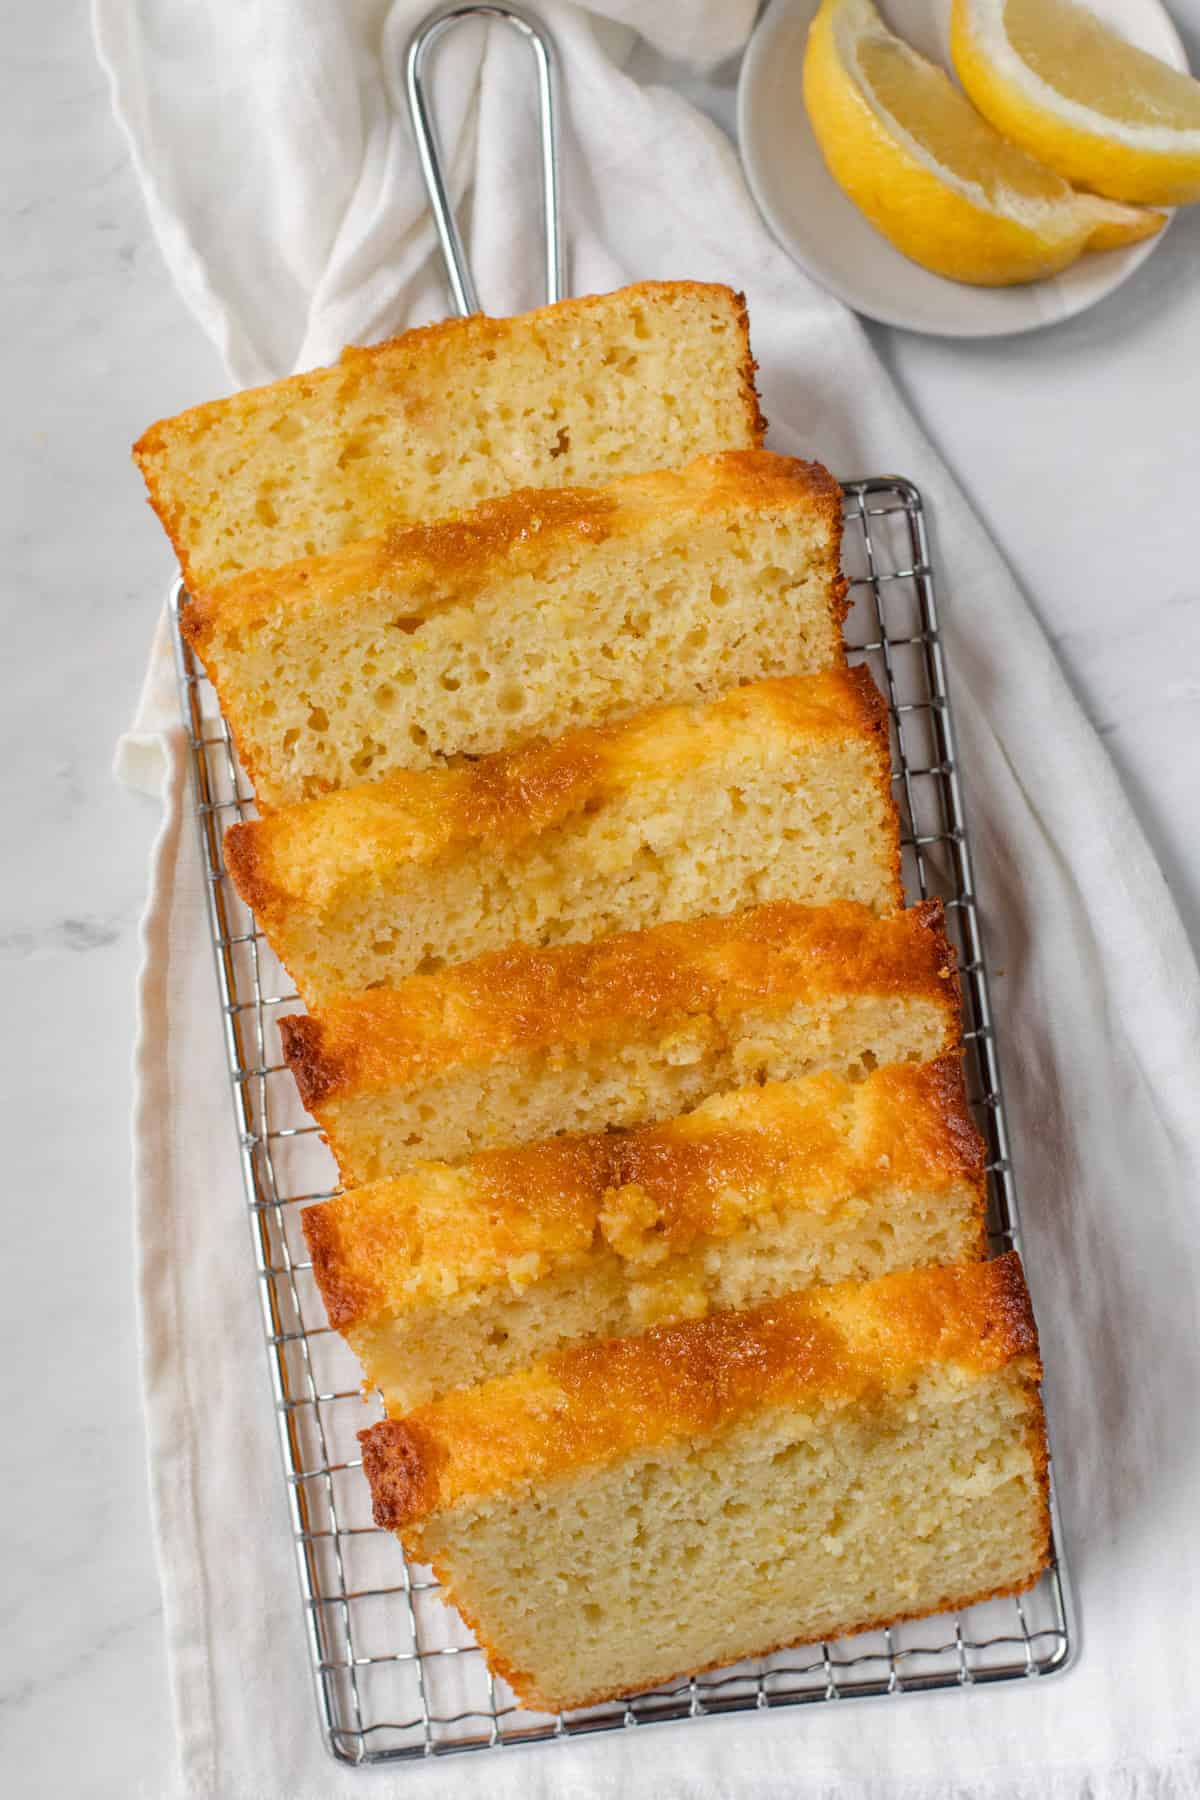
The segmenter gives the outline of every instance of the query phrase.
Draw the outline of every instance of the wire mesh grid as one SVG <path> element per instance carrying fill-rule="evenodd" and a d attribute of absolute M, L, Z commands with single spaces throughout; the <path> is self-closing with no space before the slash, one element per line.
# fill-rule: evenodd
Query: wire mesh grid
<path fill-rule="evenodd" d="M 362 1396 L 357 1362 L 325 1320 L 300 1226 L 301 1208 L 334 1190 L 336 1171 L 282 1061 L 276 1022 L 301 1004 L 224 872 L 220 845 L 226 825 L 255 811 L 212 689 L 177 631 L 180 589 L 175 590 L 174 636 L 246 1193 L 308 1638 L 325 1741 L 339 1760 L 359 1764 L 542 1741 L 662 1721 L 1042 1676 L 1065 1668 L 1071 1652 L 1069 1609 L 1055 1512 L 1055 1564 L 1026 1595 L 837 1642 L 784 1652 L 617 1702 L 547 1718 L 520 1708 L 440 1594 L 430 1570 L 406 1563 L 395 1540 L 373 1527 L 356 1434 L 382 1411 Z M 994 1031 L 921 499 L 910 483 L 883 478 L 846 483 L 844 560 L 853 602 L 846 629 L 853 661 L 867 660 L 890 706 L 893 769 L 902 822 L 905 887 L 909 899 L 941 897 L 960 960 L 969 1091 L 988 1149 L 989 1227 L 994 1250 L 1021 1245 Z"/>

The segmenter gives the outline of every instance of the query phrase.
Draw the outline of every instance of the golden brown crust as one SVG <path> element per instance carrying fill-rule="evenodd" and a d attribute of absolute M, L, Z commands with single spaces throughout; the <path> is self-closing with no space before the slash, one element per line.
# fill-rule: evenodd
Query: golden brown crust
<path fill-rule="evenodd" d="M 931 998 L 948 1010 L 957 1006 L 956 962 L 945 932 L 941 904 L 932 900 L 882 920 L 858 903 L 843 901 L 819 908 L 778 901 L 723 917 L 710 917 L 544 949 L 513 947 L 428 975 L 414 975 L 394 988 L 336 996 L 317 1014 L 281 1019 L 280 1038 L 305 1106 L 311 1109 L 337 1093 L 380 1090 L 433 1076 L 449 1068 L 555 1044 L 583 1045 L 656 1022 L 702 1014 L 719 1017 L 836 994 L 869 993 Z"/>
<path fill-rule="evenodd" d="M 740 369 L 743 401 L 750 435 L 761 446 L 770 423 L 762 412 L 756 378 L 759 365 L 752 352 L 748 310 L 744 292 L 738 290 L 733 293 L 737 319 L 746 347 L 746 354 Z"/>
<path fill-rule="evenodd" d="M 418 368 L 436 366 L 439 360 L 504 347 L 517 320 L 478 314 L 419 327 L 375 346 L 346 348 L 338 362 L 200 405 L 150 426 L 133 445 L 133 456 L 145 481 L 150 501 L 171 541 L 189 589 L 199 585 L 200 569 L 194 568 L 180 527 L 187 507 L 171 496 L 162 463 L 175 443 L 197 441 L 232 420 L 244 422 L 282 403 L 301 411 L 318 395 L 332 387 L 340 404 L 350 403 L 360 390 L 381 385 L 404 397 Z M 738 375 L 749 437 L 760 444 L 767 425 L 759 407 L 744 296 L 721 284 L 684 281 L 635 283 L 620 291 L 624 298 L 668 299 L 692 293 L 725 297 L 746 348 Z M 571 298 L 518 317 L 521 327 L 535 335 L 543 323 L 570 324 L 611 303 L 612 293 Z"/>
<path fill-rule="evenodd" d="M 416 1422 L 388 1420 L 359 1435 L 363 1456 L 363 1469 L 371 1487 L 377 1521 L 381 1511 L 398 1517 L 420 1516 L 429 1510 L 437 1491 L 437 1471 L 444 1458 L 444 1453 L 436 1438 L 424 1432 Z"/>
<path fill-rule="evenodd" d="M 307 1014 L 283 1017 L 278 1024 L 284 1058 L 295 1080 L 303 1104 L 308 1111 L 334 1090 L 334 1081 L 321 1050 L 322 1028 L 317 1020 Z"/>
<path fill-rule="evenodd" d="M 336 1330 L 341 1330 L 362 1316 L 374 1297 L 374 1284 L 369 1274 L 365 1280 L 360 1269 L 347 1263 L 343 1247 L 344 1238 L 339 1210 L 328 1201 L 305 1208 L 301 1215 L 301 1224 L 313 1267 L 313 1274 L 322 1297 L 330 1325 Z"/>
<path fill-rule="evenodd" d="M 166 451 L 165 427 L 173 421 L 162 421 L 145 431 L 132 448 L 132 455 L 146 486 L 148 500 L 169 540 L 178 565 L 186 583 L 190 561 L 181 528 L 184 506 L 168 496 L 156 462 Z M 179 615 L 180 629 L 186 639 L 186 594 L 185 603 Z"/>
<path fill-rule="evenodd" d="M 266 818 L 234 824 L 225 834 L 225 861 L 239 893 L 272 933 L 282 937 L 294 910 L 319 915 L 372 880 L 409 865 L 427 864 L 461 846 L 479 843 L 504 850 L 559 827 L 645 781 L 672 780 L 728 753 L 801 757 L 821 740 L 864 740 L 885 818 L 892 816 L 888 710 L 866 667 L 746 684 L 709 703 L 652 707 L 622 722 L 571 731 L 554 740 L 539 739 L 450 768 L 393 772 L 378 780 L 280 808 Z M 903 906 L 897 833 L 892 852 L 893 904 Z"/>
<path fill-rule="evenodd" d="M 543 572 L 553 559 L 581 544 L 642 532 L 648 515 L 701 517 L 731 509 L 793 509 L 824 520 L 835 569 L 842 532 L 841 488 L 823 466 L 758 450 L 734 450 L 699 457 L 685 467 L 617 477 L 603 487 L 525 488 L 445 516 L 431 524 L 401 525 L 382 536 L 362 538 L 330 553 L 244 574 L 214 585 L 194 585 L 180 618 L 183 634 L 196 653 L 205 658 L 223 632 L 251 633 L 279 612 L 349 610 L 381 592 L 395 597 L 412 619 L 422 619 L 444 606 L 471 602 L 502 575 Z M 832 583 L 831 606 L 839 623 L 845 617 L 845 585 L 840 576 Z"/>
<path fill-rule="evenodd" d="M 1036 1329 L 1019 1259 L 1010 1252 L 992 1262 L 904 1271 L 871 1282 L 812 1289 L 748 1311 L 720 1313 L 650 1330 L 640 1336 L 579 1344 L 521 1372 L 448 1393 L 400 1420 L 359 1433 L 369 1460 L 377 1525 L 406 1534 L 419 1557 L 420 1521 L 461 1501 L 617 1460 L 647 1448 L 716 1433 L 765 1408 L 778 1405 L 868 1403 L 885 1393 L 902 1393 L 930 1365 L 950 1365 L 977 1377 L 1019 1362 L 1028 1383 L 1041 1378 Z"/>
<path fill-rule="evenodd" d="M 927 1179 L 939 1170 L 949 1179 L 965 1179 L 985 1195 L 987 1148 L 978 1130 L 968 1103 L 961 1052 L 957 1051 L 920 1065 L 907 1064 L 879 1070 L 873 1079 L 882 1079 L 898 1109 L 905 1108 L 910 1164 L 906 1172 L 912 1180 L 923 1170 Z"/>
<path fill-rule="evenodd" d="M 266 820 L 244 820 L 231 825 L 225 832 L 222 846 L 225 868 L 240 896 L 256 915 L 265 920 L 279 905 L 287 903 L 288 895 L 273 883 L 269 875 L 271 836 Z"/>
<path fill-rule="evenodd" d="M 985 1256 L 985 1149 L 969 1114 L 959 1056 L 953 1054 L 926 1065 L 889 1065 L 857 1083 L 828 1072 L 716 1096 L 680 1118 L 641 1128 L 562 1137 L 515 1149 L 481 1152 L 460 1165 L 427 1164 L 403 1176 L 367 1184 L 307 1209 L 301 1216 L 315 1275 L 332 1327 L 342 1331 L 377 1314 L 439 1302 L 450 1279 L 455 1292 L 507 1285 L 519 1270 L 524 1281 L 613 1252 L 634 1267 L 687 1253 L 702 1240 L 716 1242 L 791 1207 L 824 1207 L 883 1189 L 901 1195 L 970 1190 L 978 1228 L 971 1254 Z"/>

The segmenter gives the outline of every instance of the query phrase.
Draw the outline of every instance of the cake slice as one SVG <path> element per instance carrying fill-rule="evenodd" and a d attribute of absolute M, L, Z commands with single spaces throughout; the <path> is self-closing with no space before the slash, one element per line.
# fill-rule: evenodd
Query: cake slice
<path fill-rule="evenodd" d="M 231 827 L 225 838 L 226 867 L 310 1006 L 336 993 L 380 985 L 520 942 L 543 946 L 785 898 L 812 904 L 856 898 L 882 914 L 902 906 L 898 818 L 891 794 L 887 709 L 865 667 L 749 685 L 701 706 L 656 708 L 619 725 L 582 730 L 452 768 L 398 773 Z"/>
<path fill-rule="evenodd" d="M 967 1108 L 959 1056 L 927 1064 L 886 1065 L 856 1084 L 829 1072 L 712 1097 L 681 1118 L 631 1131 L 562 1137 L 517 1150 L 484 1152 L 458 1167 L 432 1163 L 307 1208 L 301 1218 L 327 1315 L 363 1361 L 367 1386 L 381 1389 L 389 1412 L 402 1413 L 452 1387 L 493 1377 L 549 1355 L 575 1339 L 622 1336 L 677 1319 L 759 1304 L 816 1283 L 873 1278 L 897 1268 L 981 1258 L 985 1253 L 985 1151 Z"/>
<path fill-rule="evenodd" d="M 474 316 L 415 330 L 370 349 L 347 349 L 339 363 L 196 408 L 149 428 L 134 448 L 154 506 L 175 547 L 189 590 L 236 574 L 326 553 L 403 521 L 433 518 L 517 488 L 592 484 L 635 469 L 680 466 L 703 452 L 758 446 L 765 426 L 758 409 L 744 300 L 725 286 L 661 281 L 561 303 L 511 319 Z"/>
<path fill-rule="evenodd" d="M 435 524 L 398 529 L 332 554 L 200 590 L 182 612 L 182 629 L 211 677 L 261 805 L 268 809 L 405 768 L 419 769 L 629 714 L 649 705 L 714 697 L 735 683 L 841 665 L 845 583 L 840 573 L 841 494 L 820 466 L 756 451 L 701 458 L 684 469 L 626 477 L 601 489 L 523 490 Z"/>
<path fill-rule="evenodd" d="M 526 1705 L 547 1711 L 590 1704 L 799 1643 L 822 1641 L 1021 1590 L 1033 1583 L 1049 1558 L 1047 1459 L 1036 1332 L 1019 1261 L 1012 1253 L 990 1263 L 910 1271 L 790 1296 L 753 1311 L 726 1313 L 571 1349 L 521 1372 L 448 1394 L 402 1420 L 385 1420 L 360 1434 L 377 1525 L 398 1532 L 413 1559 L 430 1564 L 499 1673 Z"/>
<path fill-rule="evenodd" d="M 677 923 L 544 950 L 512 948 L 387 988 L 335 996 L 319 1013 L 282 1018 L 280 1036 L 303 1102 L 322 1127 L 338 1160 L 344 1186 L 365 1183 L 429 1160 L 456 1160 L 482 1148 L 510 1146 L 567 1131 L 593 1131 L 648 1122 L 688 1111 L 711 1093 L 757 1081 L 786 1079 L 825 1067 L 857 1075 L 882 1062 L 930 1061 L 956 1047 L 960 1031 L 955 963 L 937 902 L 882 919 L 851 901 L 816 909 L 779 901 L 729 916 Z"/>

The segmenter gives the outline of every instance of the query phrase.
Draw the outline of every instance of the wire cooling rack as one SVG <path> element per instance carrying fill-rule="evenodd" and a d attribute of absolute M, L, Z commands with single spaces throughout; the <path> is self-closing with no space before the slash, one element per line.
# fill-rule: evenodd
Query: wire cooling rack
<path fill-rule="evenodd" d="M 543 1741 L 672 1720 L 1044 1676 L 1065 1667 L 1071 1654 L 1069 1609 L 1054 1513 L 1055 1564 L 1027 1595 L 850 1639 L 789 1651 L 613 1703 L 550 1717 L 521 1709 L 440 1595 L 430 1570 L 406 1563 L 394 1538 L 373 1528 L 356 1436 L 382 1409 L 362 1401 L 356 1360 L 326 1322 L 299 1225 L 304 1203 L 328 1196 L 336 1179 L 332 1160 L 300 1105 L 280 1052 L 277 1022 L 300 1003 L 226 876 L 220 850 L 224 828 L 255 809 L 212 690 L 178 632 L 180 589 L 176 589 L 174 640 L 208 894 L 219 989 L 275 1407 L 319 1711 L 327 1746 L 340 1761 L 362 1764 Z M 846 483 L 844 561 L 854 601 L 846 630 L 854 661 L 867 660 L 890 706 L 894 778 L 902 819 L 905 886 L 910 899 L 941 897 L 961 963 L 969 1089 L 988 1152 L 992 1248 L 1022 1247 L 994 1033 L 921 499 L 910 483 L 886 478 Z"/>

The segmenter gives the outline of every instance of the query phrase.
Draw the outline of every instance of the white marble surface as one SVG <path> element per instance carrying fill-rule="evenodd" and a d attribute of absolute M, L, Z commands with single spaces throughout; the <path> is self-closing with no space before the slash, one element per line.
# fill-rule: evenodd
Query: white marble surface
<path fill-rule="evenodd" d="M 10 851 L 0 904 L 9 1218 L 0 1354 L 6 1422 L 0 1492 L 6 1573 L 0 1598 L 0 1762 L 9 1792 L 23 1796 L 159 1796 L 168 1790 L 172 1740 L 144 1475 L 132 1279 L 127 1116 L 138 918 L 156 809 L 115 787 L 108 772 L 113 742 L 134 701 L 146 645 L 171 566 L 126 454 L 142 425 L 222 388 L 221 368 L 174 296 L 152 240 L 92 52 L 83 8 L 67 0 L 9 8 L 0 60 L 0 128 L 4 149 L 3 357 L 4 801 Z M 1122 293 L 1090 315 L 1039 336 L 979 345 L 944 344 L 878 331 L 880 352 L 1011 561 L 1127 782 L 1196 941 L 1200 939 L 1200 849 L 1194 825 L 1200 753 L 1200 575 L 1194 547 L 1200 379 L 1200 208 L 1177 222 L 1161 250 Z M 1200 67 L 1200 0 L 1175 0 L 1173 12 Z M 706 95 L 716 113 L 728 115 L 728 80 Z"/>

